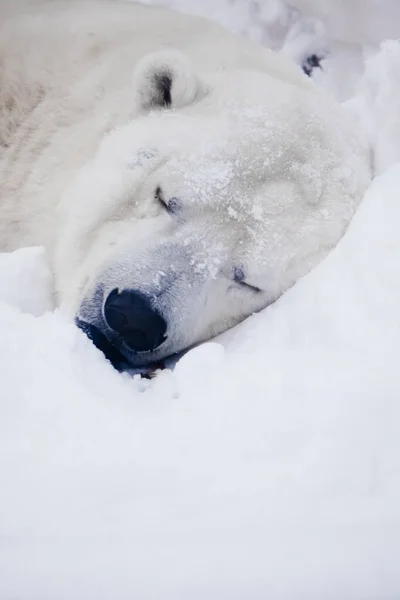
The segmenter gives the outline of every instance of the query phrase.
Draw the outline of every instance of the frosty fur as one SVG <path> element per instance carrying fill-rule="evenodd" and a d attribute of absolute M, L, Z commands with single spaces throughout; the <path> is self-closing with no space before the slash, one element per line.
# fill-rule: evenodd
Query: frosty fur
<path fill-rule="evenodd" d="M 0 237 L 3 251 L 40 243 L 46 247 L 53 271 L 55 301 L 72 315 L 97 324 L 107 338 L 111 335 L 101 316 L 104 299 L 112 289 L 135 289 L 154 298 L 154 305 L 168 323 L 168 340 L 160 349 L 140 361 L 158 360 L 228 328 L 273 301 L 305 273 L 322 260 L 342 236 L 370 180 L 367 147 L 348 113 L 283 57 L 238 38 L 207 21 L 155 8 L 113 1 L 54 1 L 26 2 L 24 9 L 4 2 L 0 40 L 0 142 L 1 162 Z M 164 207 L 155 192 L 162 189 Z"/>

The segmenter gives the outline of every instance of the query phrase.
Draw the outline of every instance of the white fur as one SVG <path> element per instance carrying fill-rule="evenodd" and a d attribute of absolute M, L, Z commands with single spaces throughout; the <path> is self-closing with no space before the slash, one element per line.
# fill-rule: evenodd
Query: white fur
<path fill-rule="evenodd" d="M 5 250 L 28 244 L 45 244 L 52 262 L 57 301 L 78 317 L 94 323 L 108 336 L 101 311 L 104 300 L 112 289 L 136 289 L 150 296 L 168 324 L 168 340 L 148 357 L 134 356 L 121 349 L 135 365 L 157 360 L 224 330 L 275 299 L 328 253 L 344 233 L 370 179 L 366 146 L 345 111 L 283 57 L 231 35 L 210 22 L 154 8 L 108 0 L 44 0 L 5 21 L 0 30 L 0 155 L 0 238 Z M 161 72 L 171 75 L 171 108 L 161 106 L 155 77 Z M 171 215 L 153 197 L 158 185 L 167 200 L 172 198 L 179 208 Z M 234 268 L 242 269 L 249 284 L 262 290 L 257 293 L 233 281 Z"/>

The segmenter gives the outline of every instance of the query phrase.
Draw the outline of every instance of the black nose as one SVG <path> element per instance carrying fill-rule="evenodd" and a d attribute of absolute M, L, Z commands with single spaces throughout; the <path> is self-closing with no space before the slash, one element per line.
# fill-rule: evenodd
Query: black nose
<path fill-rule="evenodd" d="M 125 290 L 119 293 L 118 290 L 113 290 L 106 300 L 104 308 L 104 317 L 109 327 L 120 335 L 127 346 L 132 350 L 138 352 L 150 351 L 156 349 L 166 338 L 166 332 L 167 326 L 165 321 L 159 313 L 152 307 L 148 298 L 143 294 L 137 291 Z"/>

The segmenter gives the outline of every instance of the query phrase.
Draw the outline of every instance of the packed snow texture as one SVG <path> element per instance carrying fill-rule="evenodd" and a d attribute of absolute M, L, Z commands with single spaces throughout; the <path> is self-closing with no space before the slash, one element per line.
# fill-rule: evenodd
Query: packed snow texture
<path fill-rule="evenodd" d="M 400 64 L 399 44 L 389 41 L 369 63 L 358 96 L 348 103 L 376 145 L 379 172 L 341 243 L 320 266 L 300 281 L 276 303 L 223 336 L 186 354 L 173 371 L 165 370 L 151 380 L 116 373 L 80 331 L 51 308 L 50 278 L 42 249 L 25 249 L 0 257 L 0 476 L 0 598 L 6 600 L 128 600 L 136 599 L 229 600 L 239 599 L 298 600 L 394 600 L 400 597 L 400 459 L 398 425 L 400 418 L 400 379 L 398 361 L 400 354 L 400 235 L 400 169 L 397 72 Z"/>

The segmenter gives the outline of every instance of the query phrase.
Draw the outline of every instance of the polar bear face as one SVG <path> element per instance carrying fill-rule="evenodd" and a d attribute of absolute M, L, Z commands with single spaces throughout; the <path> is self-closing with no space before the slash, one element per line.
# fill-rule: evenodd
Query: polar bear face
<path fill-rule="evenodd" d="M 266 94 L 266 75 L 253 73 L 248 76 L 227 77 L 222 86 L 191 87 L 189 103 L 160 109 L 152 107 L 151 93 L 141 97 L 143 113 L 131 122 L 106 136 L 97 154 L 71 185 L 63 199 L 65 231 L 58 253 L 56 269 L 61 300 L 74 314 L 78 324 L 119 368 L 124 362 L 141 369 L 217 334 L 271 303 L 324 256 L 341 235 L 357 203 L 356 179 L 350 175 L 351 195 L 344 182 L 340 163 L 351 161 L 332 134 L 328 144 L 321 122 L 316 122 L 313 104 L 306 99 L 298 100 L 297 92 L 281 83 L 274 82 L 274 95 Z M 165 80 L 157 83 L 158 103 L 165 99 Z"/>

